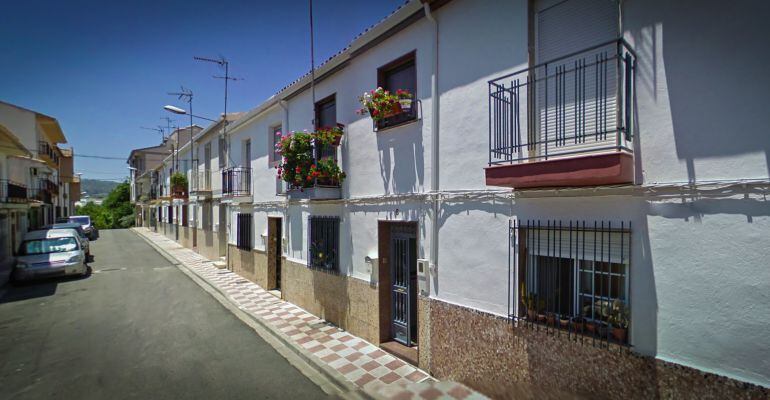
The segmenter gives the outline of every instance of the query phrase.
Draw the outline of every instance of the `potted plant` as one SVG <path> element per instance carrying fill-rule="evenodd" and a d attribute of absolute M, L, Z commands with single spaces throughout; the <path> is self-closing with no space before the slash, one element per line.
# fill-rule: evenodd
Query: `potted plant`
<path fill-rule="evenodd" d="M 553 326 L 555 326 L 556 317 L 555 313 L 552 312 L 548 312 L 546 315 L 547 324 Z"/>
<path fill-rule="evenodd" d="M 174 172 L 170 177 L 172 195 L 176 197 L 184 197 L 187 192 L 187 188 L 188 182 L 186 176 L 180 172 Z"/>
<path fill-rule="evenodd" d="M 559 320 L 560 327 L 563 329 L 567 329 L 570 321 L 569 317 L 566 315 L 560 315 Z"/>
<path fill-rule="evenodd" d="M 316 159 L 314 151 L 317 146 L 334 146 L 338 145 L 343 132 L 341 127 L 319 129 L 315 132 L 294 132 L 281 138 L 277 145 L 277 149 L 282 158 L 282 162 L 276 167 L 278 178 L 288 183 L 290 189 L 297 189 L 301 190 L 317 185 L 338 186 L 345 179 L 346 175 L 332 157 Z"/>
<path fill-rule="evenodd" d="M 595 321 L 586 321 L 585 324 L 586 329 L 589 334 L 594 335 L 596 335 L 595 334 L 597 330 L 597 326 Z"/>
<path fill-rule="evenodd" d="M 585 326 L 585 319 L 581 316 L 577 316 L 572 319 L 572 326 L 575 332 L 579 332 L 580 333 L 584 332 Z"/>
<path fill-rule="evenodd" d="M 318 142 L 327 143 L 333 146 L 339 146 L 344 132 L 341 126 L 335 126 L 333 127 L 329 127 L 319 128 L 314 134 L 315 138 Z"/>
<path fill-rule="evenodd" d="M 625 343 L 627 336 L 627 331 L 629 320 L 629 311 L 627 306 L 620 300 L 616 299 L 613 303 L 611 314 L 609 320 L 612 326 L 612 334 L 615 339 L 622 343 Z"/>
<path fill-rule="evenodd" d="M 403 112 L 409 112 L 411 109 L 413 101 L 413 95 L 406 90 L 400 89 L 396 90 L 396 95 L 398 98 L 399 103 Z"/>
<path fill-rule="evenodd" d="M 411 109 L 412 100 L 412 95 L 407 91 L 399 89 L 395 95 L 379 86 L 378 88 L 365 93 L 358 98 L 362 106 L 356 113 L 363 115 L 369 114 L 373 120 L 377 121 L 400 114 L 404 111 L 404 106 L 408 106 L 407 111 Z"/>

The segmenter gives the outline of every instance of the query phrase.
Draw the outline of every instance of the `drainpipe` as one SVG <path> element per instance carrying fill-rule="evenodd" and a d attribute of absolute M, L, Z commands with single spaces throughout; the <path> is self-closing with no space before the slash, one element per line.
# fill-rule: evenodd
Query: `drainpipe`
<path fill-rule="evenodd" d="M 423 0 L 423 6 L 425 15 L 427 19 L 433 26 L 432 57 L 431 92 L 431 191 L 433 194 L 433 212 L 431 236 L 431 269 L 434 276 L 436 275 L 438 264 L 439 224 L 439 174 L 439 106 L 440 104 L 438 84 L 439 60 L 438 56 L 439 46 L 439 29 L 438 22 L 432 14 L 428 0 Z"/>
<path fill-rule="evenodd" d="M 289 113 L 288 102 L 285 100 L 280 100 L 279 103 L 280 106 L 283 110 L 283 117 L 282 134 L 290 133 L 289 126 Z M 282 230 L 290 226 L 288 203 L 286 206 L 286 210 L 284 214 L 284 221 L 281 225 Z M 283 245 L 287 242 L 284 238 L 283 232 L 279 232 L 279 235 L 281 235 L 281 244 L 283 248 L 280 249 L 282 256 L 284 253 L 284 248 L 289 248 L 288 245 Z"/>

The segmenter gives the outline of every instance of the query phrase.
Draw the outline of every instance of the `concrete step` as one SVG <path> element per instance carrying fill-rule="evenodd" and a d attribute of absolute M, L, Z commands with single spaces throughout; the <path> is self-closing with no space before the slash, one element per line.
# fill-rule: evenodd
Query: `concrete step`
<path fill-rule="evenodd" d="M 220 260 L 212 262 L 214 266 L 215 266 L 220 269 L 226 269 L 227 267 L 227 265 L 225 257 L 221 257 Z"/>

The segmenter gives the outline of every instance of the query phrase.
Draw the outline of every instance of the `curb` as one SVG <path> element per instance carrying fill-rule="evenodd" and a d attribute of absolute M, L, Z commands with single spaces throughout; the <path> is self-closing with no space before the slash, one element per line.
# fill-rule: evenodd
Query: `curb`
<path fill-rule="evenodd" d="M 375 400 L 373 396 L 346 379 L 338 372 L 329 366 L 318 361 L 315 356 L 293 343 L 282 332 L 247 312 L 240 306 L 234 303 L 226 293 L 192 270 L 166 251 L 158 246 L 147 237 L 132 228 L 130 231 L 145 241 L 157 252 L 215 298 L 240 319 L 250 326 L 287 359 L 289 358 L 276 345 L 276 341 L 286 349 L 291 350 L 292 354 L 299 357 L 301 361 L 316 372 L 323 376 L 323 378 L 334 386 L 335 394 L 345 398 Z M 295 365 L 301 372 L 313 380 L 303 369 Z M 314 380 L 323 390 L 325 385 Z M 252 325 L 257 324 L 259 329 Z"/>

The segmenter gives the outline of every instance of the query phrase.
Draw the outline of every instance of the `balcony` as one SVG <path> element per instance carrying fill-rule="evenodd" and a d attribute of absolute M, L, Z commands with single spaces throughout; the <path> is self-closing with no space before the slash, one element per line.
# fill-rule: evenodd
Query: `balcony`
<path fill-rule="evenodd" d="M 25 203 L 28 199 L 28 195 L 26 186 L 7 180 L 0 180 L 0 203 Z"/>
<path fill-rule="evenodd" d="M 197 171 L 193 171 L 191 178 L 190 192 L 191 196 L 195 196 L 201 198 L 210 198 L 212 194 L 212 171 L 208 170 L 201 172 Z"/>
<path fill-rule="evenodd" d="M 252 196 L 251 173 L 251 168 L 239 166 L 235 167 L 226 168 L 222 170 L 222 194 L 225 198 L 247 200 Z"/>
<path fill-rule="evenodd" d="M 33 200 L 38 201 L 47 204 L 53 204 L 53 198 L 52 193 L 48 190 L 44 188 L 39 187 L 37 188 L 31 188 L 27 189 L 27 194 L 28 192 L 27 198 Z"/>
<path fill-rule="evenodd" d="M 340 125 L 337 131 L 333 131 L 321 129 L 313 133 L 295 132 L 291 135 L 282 139 L 280 145 L 283 161 L 278 170 L 278 178 L 284 181 L 287 185 L 286 195 L 291 199 L 327 200 L 341 198 L 341 184 L 346 176 L 339 166 L 337 160 L 337 148 L 340 144 L 343 129 Z"/>
<path fill-rule="evenodd" d="M 55 149 L 52 145 L 45 141 L 38 141 L 38 155 L 41 159 L 46 160 L 56 165 L 59 165 L 59 156 Z"/>
<path fill-rule="evenodd" d="M 517 188 L 594 186 L 632 183 L 634 176 L 632 121 L 635 100 L 633 92 L 636 56 L 624 40 L 620 39 L 598 45 L 489 81 L 489 158 L 485 173 L 487 185 Z"/>

